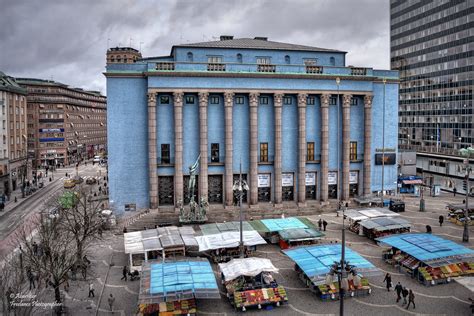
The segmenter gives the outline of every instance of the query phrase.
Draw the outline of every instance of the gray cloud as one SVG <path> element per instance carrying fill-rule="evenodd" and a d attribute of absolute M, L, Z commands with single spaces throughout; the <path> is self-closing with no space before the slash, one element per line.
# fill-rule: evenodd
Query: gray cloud
<path fill-rule="evenodd" d="M 14 76 L 54 79 L 70 85 L 105 92 L 105 79 L 102 74 L 105 64 L 105 53 L 107 46 L 128 45 L 132 37 L 132 46 L 137 48 L 141 45 L 144 56 L 168 55 L 172 45 L 189 42 L 198 42 L 216 39 L 220 34 L 228 34 L 240 37 L 268 36 L 271 40 L 338 49 L 348 51 L 347 64 L 383 68 L 389 68 L 389 1 L 371 0 L 234 0 L 178 0 L 143 1 L 123 0 L 94 0 L 68 1 L 52 0 L 34 1 L 18 0 L 14 1 L 2 0 L 0 13 L 0 70 Z"/>

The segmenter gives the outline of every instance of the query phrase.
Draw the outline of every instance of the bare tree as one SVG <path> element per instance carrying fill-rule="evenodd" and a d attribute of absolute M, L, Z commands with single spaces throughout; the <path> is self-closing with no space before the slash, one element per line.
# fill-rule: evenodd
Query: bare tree
<path fill-rule="evenodd" d="M 77 260 L 74 237 L 71 233 L 62 229 L 59 218 L 42 218 L 41 220 L 33 221 L 31 225 L 36 228 L 36 235 L 32 238 L 27 228 L 23 228 L 17 232 L 17 237 L 16 242 L 21 246 L 20 253 L 22 256 L 23 264 L 28 274 L 33 274 L 44 280 L 53 287 L 56 303 L 61 304 L 62 300 L 60 291 L 60 287 L 67 279 L 67 275 Z M 57 309 L 58 313 L 61 312 Z"/>

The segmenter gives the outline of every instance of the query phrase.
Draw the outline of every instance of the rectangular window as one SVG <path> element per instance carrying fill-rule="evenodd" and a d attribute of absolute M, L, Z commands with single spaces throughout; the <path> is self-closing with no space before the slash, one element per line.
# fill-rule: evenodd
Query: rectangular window
<path fill-rule="evenodd" d="M 194 96 L 186 96 L 186 104 L 194 104 L 195 100 L 194 101 Z"/>
<path fill-rule="evenodd" d="M 284 101 L 283 99 L 285 105 L 291 105 L 292 103 L 292 98 L 290 97 L 284 97 Z"/>
<path fill-rule="evenodd" d="M 169 164 L 170 162 L 170 144 L 161 144 L 161 163 L 164 164 Z"/>
<path fill-rule="evenodd" d="M 244 104 L 244 97 L 240 96 L 236 96 L 238 97 L 235 97 L 235 104 Z"/>
<path fill-rule="evenodd" d="M 219 143 L 212 143 L 211 146 L 211 162 L 216 163 L 220 162 L 219 161 Z"/>
<path fill-rule="evenodd" d="M 217 64 L 222 63 L 222 57 L 220 56 L 208 56 L 208 63 L 213 63 Z"/>
<path fill-rule="evenodd" d="M 271 61 L 270 57 L 257 57 L 257 64 L 262 65 L 270 64 L 271 62 L 269 61 Z"/>
<path fill-rule="evenodd" d="M 315 105 L 315 97 L 308 97 L 307 100 L 307 105 Z"/>
<path fill-rule="evenodd" d="M 260 143 L 260 162 L 268 162 L 268 143 Z"/>
<path fill-rule="evenodd" d="M 160 96 L 160 104 L 169 104 L 170 102 L 170 97 L 168 96 Z"/>
<path fill-rule="evenodd" d="M 357 142 L 351 141 L 350 144 L 350 160 L 353 161 L 357 160 Z"/>
<path fill-rule="evenodd" d="M 316 160 L 314 158 L 314 142 L 308 142 L 307 145 L 307 161 L 312 161 Z"/>
<path fill-rule="evenodd" d="M 330 100 L 329 104 L 332 105 L 336 105 L 337 103 L 337 97 L 331 97 Z"/>
<path fill-rule="evenodd" d="M 317 59 L 313 58 L 305 58 L 303 59 L 305 66 L 315 66 L 317 63 Z"/>
<path fill-rule="evenodd" d="M 353 97 L 352 99 L 351 97 L 350 105 L 353 106 L 357 106 L 358 104 L 358 99 Z"/>
<path fill-rule="evenodd" d="M 268 97 L 260 97 L 259 100 L 260 100 L 260 104 L 268 104 L 269 100 L 268 101 Z"/>
<path fill-rule="evenodd" d="M 211 96 L 210 101 L 211 104 L 219 104 L 219 97 L 217 96 Z"/>

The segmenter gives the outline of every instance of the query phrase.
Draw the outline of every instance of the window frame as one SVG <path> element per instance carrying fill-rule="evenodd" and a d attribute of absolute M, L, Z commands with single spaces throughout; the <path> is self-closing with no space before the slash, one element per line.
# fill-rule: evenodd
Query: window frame
<path fill-rule="evenodd" d="M 314 161 L 315 159 L 314 152 L 315 142 L 307 142 L 307 161 Z"/>
<path fill-rule="evenodd" d="M 308 96 L 307 99 L 307 105 L 315 105 L 316 98 L 313 96 Z"/>
<path fill-rule="evenodd" d="M 219 96 L 211 96 L 210 99 L 210 104 L 220 104 L 220 100 Z"/>
<path fill-rule="evenodd" d="M 236 96 L 235 99 L 235 104 L 244 104 L 244 97 L 242 96 Z"/>
<path fill-rule="evenodd" d="M 269 56 L 257 56 L 256 59 L 256 63 L 259 65 L 270 65 L 271 63 L 271 57 Z"/>
<path fill-rule="evenodd" d="M 185 96 L 185 103 L 188 104 L 194 104 L 195 102 L 195 97 L 192 95 L 187 95 L 189 96 Z"/>
<path fill-rule="evenodd" d="M 223 56 L 215 55 L 211 55 L 207 56 L 207 63 L 210 64 L 222 64 L 223 62 Z"/>
<path fill-rule="evenodd" d="M 219 163 L 220 161 L 219 154 L 220 148 L 219 143 L 211 143 L 211 162 L 214 163 Z"/>
<path fill-rule="evenodd" d="M 170 104 L 170 96 L 166 95 L 162 95 L 161 97 L 160 95 L 160 104 Z"/>
<path fill-rule="evenodd" d="M 260 145 L 260 157 L 259 161 L 262 162 L 268 162 L 268 142 L 261 142 Z"/>
<path fill-rule="evenodd" d="M 170 144 L 161 144 L 161 164 L 170 164 L 171 162 L 171 151 Z M 167 152 L 167 156 L 166 154 Z"/>
<path fill-rule="evenodd" d="M 357 160 L 357 141 L 350 141 L 350 148 L 349 155 L 350 161 L 354 161 Z"/>
<path fill-rule="evenodd" d="M 269 104 L 269 98 L 266 96 L 260 96 L 259 99 L 259 104 L 265 105 Z"/>
<path fill-rule="evenodd" d="M 293 101 L 291 96 L 284 96 L 283 99 L 283 104 L 286 105 L 290 105 L 294 102 L 291 101 Z"/>

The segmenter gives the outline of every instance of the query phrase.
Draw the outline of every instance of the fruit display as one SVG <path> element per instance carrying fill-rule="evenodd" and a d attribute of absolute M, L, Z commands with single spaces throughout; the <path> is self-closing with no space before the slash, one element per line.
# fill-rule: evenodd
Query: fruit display
<path fill-rule="evenodd" d="M 317 286 L 317 291 L 321 299 L 326 300 L 334 300 L 339 298 L 339 288 L 338 281 L 330 284 L 322 284 Z M 361 278 L 359 286 L 355 286 L 353 280 L 348 280 L 349 289 L 347 295 L 353 296 L 357 293 L 357 296 L 367 295 L 371 292 L 370 289 L 369 282 L 367 278 Z"/>
<path fill-rule="evenodd" d="M 422 280 L 427 281 L 435 281 L 463 275 L 469 275 L 474 274 L 474 263 L 469 263 L 463 262 L 465 263 L 452 264 L 434 268 L 432 267 L 423 267 L 418 269 L 419 274 Z"/>
<path fill-rule="evenodd" d="M 159 316 L 168 316 L 185 315 L 196 314 L 197 310 L 196 307 L 196 303 L 194 299 L 189 299 L 185 300 L 167 302 L 163 302 L 155 304 L 140 304 L 139 311 L 141 315 L 150 315 L 158 313 Z"/>
<path fill-rule="evenodd" d="M 266 288 L 256 289 L 244 291 L 235 291 L 233 295 L 234 301 L 234 307 L 238 308 L 261 305 L 276 303 L 280 304 L 288 300 L 286 290 L 281 286 L 273 288 Z"/>

